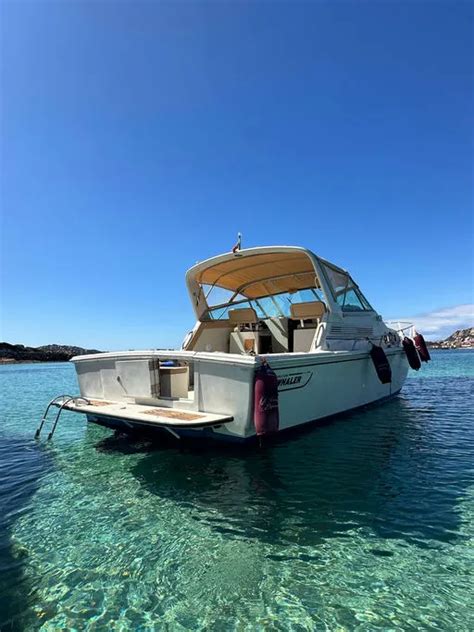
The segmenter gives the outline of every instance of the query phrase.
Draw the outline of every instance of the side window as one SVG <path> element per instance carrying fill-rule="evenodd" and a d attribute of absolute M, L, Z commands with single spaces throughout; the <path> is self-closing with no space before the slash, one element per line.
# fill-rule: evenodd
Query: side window
<path fill-rule="evenodd" d="M 336 295 L 345 289 L 348 283 L 348 276 L 325 265 L 324 267 L 332 287 Z"/>
<path fill-rule="evenodd" d="M 373 311 L 372 307 L 364 296 L 361 292 L 357 285 L 354 289 L 364 309 L 368 311 Z"/>
<path fill-rule="evenodd" d="M 349 275 L 334 269 L 328 265 L 324 265 L 324 268 L 332 287 L 337 304 L 341 306 L 343 311 L 372 311 L 372 308 Z"/>
<path fill-rule="evenodd" d="M 338 296 L 337 299 L 338 304 L 342 306 L 342 311 L 362 311 L 365 309 L 361 301 L 352 287 L 346 292 Z"/>

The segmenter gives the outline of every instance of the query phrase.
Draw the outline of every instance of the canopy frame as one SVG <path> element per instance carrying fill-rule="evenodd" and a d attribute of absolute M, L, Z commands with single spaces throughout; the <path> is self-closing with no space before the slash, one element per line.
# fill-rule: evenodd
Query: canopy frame
<path fill-rule="evenodd" d="M 321 290 L 329 312 L 333 309 L 334 301 L 331 290 L 320 266 L 318 257 L 308 250 L 300 247 L 284 246 L 253 248 L 218 256 L 199 263 L 187 271 L 186 280 L 195 312 L 199 319 L 210 310 L 230 304 L 240 293 L 242 301 L 251 300 L 304 290 Z M 208 304 L 209 294 L 215 286 L 234 292 L 227 302 L 212 306 Z M 204 286 L 210 286 L 207 292 Z"/>

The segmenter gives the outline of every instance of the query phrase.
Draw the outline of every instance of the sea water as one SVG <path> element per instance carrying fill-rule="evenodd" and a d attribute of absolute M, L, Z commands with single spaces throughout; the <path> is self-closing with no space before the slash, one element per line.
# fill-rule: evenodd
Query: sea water
<path fill-rule="evenodd" d="M 1 366 L 0 491 L 0 626 L 1 630 L 333 630 L 473 630 L 474 512 L 473 473 L 474 431 L 472 411 L 473 351 L 434 351 L 432 363 L 417 373 L 411 372 L 400 397 L 380 407 L 347 415 L 288 437 L 262 449 L 211 447 L 181 448 L 175 444 L 115 437 L 111 431 L 86 423 L 83 416 L 64 413 L 52 442 L 33 440 L 34 433 L 48 400 L 60 393 L 77 393 L 74 369 L 69 363 Z"/>

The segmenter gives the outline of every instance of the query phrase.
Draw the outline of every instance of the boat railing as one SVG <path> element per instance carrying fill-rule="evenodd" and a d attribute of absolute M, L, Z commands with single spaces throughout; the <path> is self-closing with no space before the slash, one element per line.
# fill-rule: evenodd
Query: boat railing
<path fill-rule="evenodd" d="M 408 321 L 388 320 L 389 321 L 385 321 L 385 324 L 391 328 L 394 329 L 400 334 L 404 333 L 404 332 L 414 328 L 414 324 L 412 321 Z"/>

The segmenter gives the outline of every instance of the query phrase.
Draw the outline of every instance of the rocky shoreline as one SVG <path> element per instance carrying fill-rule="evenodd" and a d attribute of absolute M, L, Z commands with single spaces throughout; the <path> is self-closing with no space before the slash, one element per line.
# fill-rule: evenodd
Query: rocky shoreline
<path fill-rule="evenodd" d="M 39 362 L 62 362 L 70 360 L 73 356 L 89 354 L 100 353 L 100 351 L 93 349 L 85 349 L 81 347 L 55 344 L 37 347 L 28 347 L 23 345 L 0 342 L 0 364 Z"/>
<path fill-rule="evenodd" d="M 467 328 L 458 330 L 457 330 L 447 338 L 443 340 L 430 342 L 428 344 L 430 348 L 435 349 L 470 349 L 474 348 L 474 328 Z"/>

